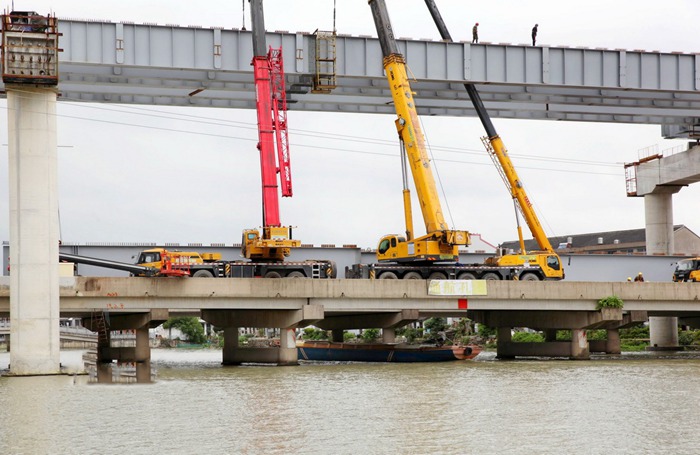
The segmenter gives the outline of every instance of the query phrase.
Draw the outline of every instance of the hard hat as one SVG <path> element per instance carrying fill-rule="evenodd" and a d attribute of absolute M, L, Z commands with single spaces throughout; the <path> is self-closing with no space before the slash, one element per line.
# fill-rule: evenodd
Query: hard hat
<path fill-rule="evenodd" d="M 631 281 L 632 280 L 630 276 L 629 278 L 628 276 L 627 281 Z"/>
<path fill-rule="evenodd" d="M 639 272 L 638 275 L 642 275 L 642 272 Z"/>

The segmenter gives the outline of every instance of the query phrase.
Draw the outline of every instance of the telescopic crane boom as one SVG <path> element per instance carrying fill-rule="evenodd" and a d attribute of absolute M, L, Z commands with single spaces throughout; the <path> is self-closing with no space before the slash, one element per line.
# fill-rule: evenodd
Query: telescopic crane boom
<path fill-rule="evenodd" d="M 252 62 L 254 73 L 256 92 L 256 103 L 262 184 L 263 227 L 262 234 L 256 229 L 243 230 L 242 253 L 245 258 L 257 261 L 283 261 L 290 253 L 290 249 L 301 245 L 300 240 L 292 240 L 292 227 L 282 226 L 280 220 L 278 186 L 278 174 L 280 177 L 283 197 L 292 197 L 291 172 L 287 135 L 286 106 L 282 54 L 281 49 L 266 49 L 264 17 L 262 0 L 251 0 L 252 37 L 254 56 Z"/>
<path fill-rule="evenodd" d="M 425 142 L 418 117 L 406 69 L 404 58 L 399 52 L 392 30 L 386 6 L 383 0 L 369 0 L 384 58 L 383 63 L 397 116 L 396 125 L 400 139 L 405 150 L 402 154 L 403 164 L 408 160 L 426 228 L 426 236 L 414 238 L 411 218 L 410 195 L 407 185 L 407 178 L 404 174 L 404 206 L 406 222 L 406 237 L 392 234 L 382 238 L 377 249 L 377 261 L 416 262 L 445 261 L 457 262 L 458 258 L 458 246 L 470 244 L 469 235 L 467 231 L 449 229 L 444 218 L 436 186 L 426 151 Z"/>
<path fill-rule="evenodd" d="M 498 265 L 516 265 L 535 260 L 541 267 L 546 277 L 552 279 L 563 278 L 564 274 L 559 256 L 555 253 L 546 235 L 514 167 L 502 140 L 496 130 L 474 84 L 466 83 L 464 85 L 488 137 L 482 140 L 501 175 L 513 199 L 516 210 L 516 218 L 520 249 L 520 255 L 504 255 L 496 259 Z M 452 42 L 452 39 L 438 10 L 434 0 L 424 0 L 444 41 Z M 521 226 L 518 215 L 518 210 L 522 214 L 540 250 L 528 253 L 525 249 Z"/>

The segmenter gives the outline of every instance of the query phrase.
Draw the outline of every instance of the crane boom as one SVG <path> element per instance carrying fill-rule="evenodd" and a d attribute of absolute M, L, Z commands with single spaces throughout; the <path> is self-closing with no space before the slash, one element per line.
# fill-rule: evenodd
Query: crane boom
<path fill-rule="evenodd" d="M 395 238 L 393 244 L 383 249 L 382 244 L 386 238 L 381 240 L 377 259 L 399 261 L 458 260 L 458 245 L 469 245 L 469 235 L 467 231 L 449 230 L 444 217 L 426 149 L 424 137 L 417 114 L 415 103 L 407 74 L 404 58 L 399 52 L 392 30 L 386 6 L 383 0 L 369 0 L 383 55 L 383 63 L 397 116 L 396 126 L 406 151 L 406 156 L 413 178 L 427 234 L 423 237 L 412 239 L 409 233 L 409 239 Z M 408 225 L 409 217 L 407 212 L 407 231 L 412 230 Z M 404 202 L 407 199 L 404 188 Z M 403 241 L 407 245 L 397 245 Z M 411 210 L 406 206 L 405 211 Z"/>
<path fill-rule="evenodd" d="M 542 257 L 537 257 L 537 261 L 541 263 L 548 277 L 557 278 L 563 278 L 563 273 L 559 258 L 554 251 L 534 210 L 528 196 L 503 143 L 495 128 L 474 84 L 466 83 L 464 85 L 488 137 L 483 140 L 489 154 L 496 164 L 516 207 L 516 220 L 518 209 L 523 216 L 529 228 L 541 251 L 545 253 Z M 443 40 L 453 42 L 450 34 L 439 12 L 434 0 L 424 0 Z M 527 255 L 524 245 L 520 224 L 518 219 L 517 224 L 521 255 L 511 255 L 501 258 L 500 263 L 516 263 L 522 260 L 531 261 L 531 256 L 524 259 Z"/>
<path fill-rule="evenodd" d="M 503 142 L 496 130 L 474 84 L 466 83 L 464 85 L 480 120 L 486 132 L 491 148 L 489 152 L 495 156 L 505 177 L 504 181 L 512 197 L 517 201 L 517 205 L 540 249 L 544 251 L 554 251 L 535 212 L 510 158 Z M 453 41 L 438 10 L 434 0 L 424 0 L 438 28 L 443 40 L 451 42 Z M 523 249 L 521 240 L 521 248 Z"/>
<path fill-rule="evenodd" d="M 256 93 L 256 108 L 258 124 L 258 148 L 260 155 L 263 219 L 262 236 L 257 229 L 244 229 L 242 243 L 242 253 L 244 257 L 257 261 L 281 261 L 290 254 L 290 248 L 300 246 L 302 242 L 292 239 L 292 229 L 281 225 L 279 208 L 278 175 L 281 182 L 281 196 L 292 197 L 291 170 L 287 132 L 286 101 L 282 54 L 281 49 L 266 49 L 264 17 L 262 0 L 251 0 L 252 39 L 254 56 L 252 62 Z"/>

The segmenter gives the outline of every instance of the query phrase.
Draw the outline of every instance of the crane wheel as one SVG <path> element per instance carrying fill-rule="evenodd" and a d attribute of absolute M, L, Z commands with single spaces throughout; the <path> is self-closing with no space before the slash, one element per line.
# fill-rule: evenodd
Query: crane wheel
<path fill-rule="evenodd" d="M 457 277 L 458 280 L 474 280 L 477 278 L 476 277 L 473 273 L 469 272 L 461 272 Z"/>
<path fill-rule="evenodd" d="M 447 279 L 447 275 L 445 273 L 441 272 L 433 272 L 429 275 L 428 279 L 431 280 L 445 280 Z"/>
<path fill-rule="evenodd" d="M 501 279 L 499 275 L 495 273 L 489 272 L 487 273 L 485 273 L 482 277 L 483 280 L 492 281 L 499 280 Z"/>
<path fill-rule="evenodd" d="M 411 272 L 406 273 L 403 277 L 404 280 L 414 280 L 423 279 L 423 278 L 420 273 L 411 271 Z"/>
<path fill-rule="evenodd" d="M 207 270 L 198 270 L 191 276 L 194 278 L 200 278 L 198 277 L 205 278 L 212 278 L 213 276 L 212 272 L 211 272 Z"/>
<path fill-rule="evenodd" d="M 282 277 L 280 273 L 276 271 L 268 271 L 264 276 L 264 278 L 280 278 Z"/>
<path fill-rule="evenodd" d="M 533 273 L 525 273 L 520 276 L 519 280 L 522 281 L 540 281 L 540 277 Z"/>
<path fill-rule="evenodd" d="M 303 272 L 299 271 L 292 271 L 285 277 L 288 278 L 305 278 L 305 276 Z"/>
<path fill-rule="evenodd" d="M 386 271 L 388 272 L 383 272 L 380 276 L 379 274 L 379 279 L 398 279 L 398 277 L 394 272 Z"/>

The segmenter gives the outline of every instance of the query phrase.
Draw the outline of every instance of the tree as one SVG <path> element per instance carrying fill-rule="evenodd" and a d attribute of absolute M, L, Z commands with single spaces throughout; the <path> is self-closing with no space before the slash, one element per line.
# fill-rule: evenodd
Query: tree
<path fill-rule="evenodd" d="M 204 333 L 204 328 L 197 317 L 175 317 L 167 320 L 162 326 L 167 329 L 172 327 L 177 328 L 184 334 L 191 343 L 200 344 L 207 342 Z"/>

